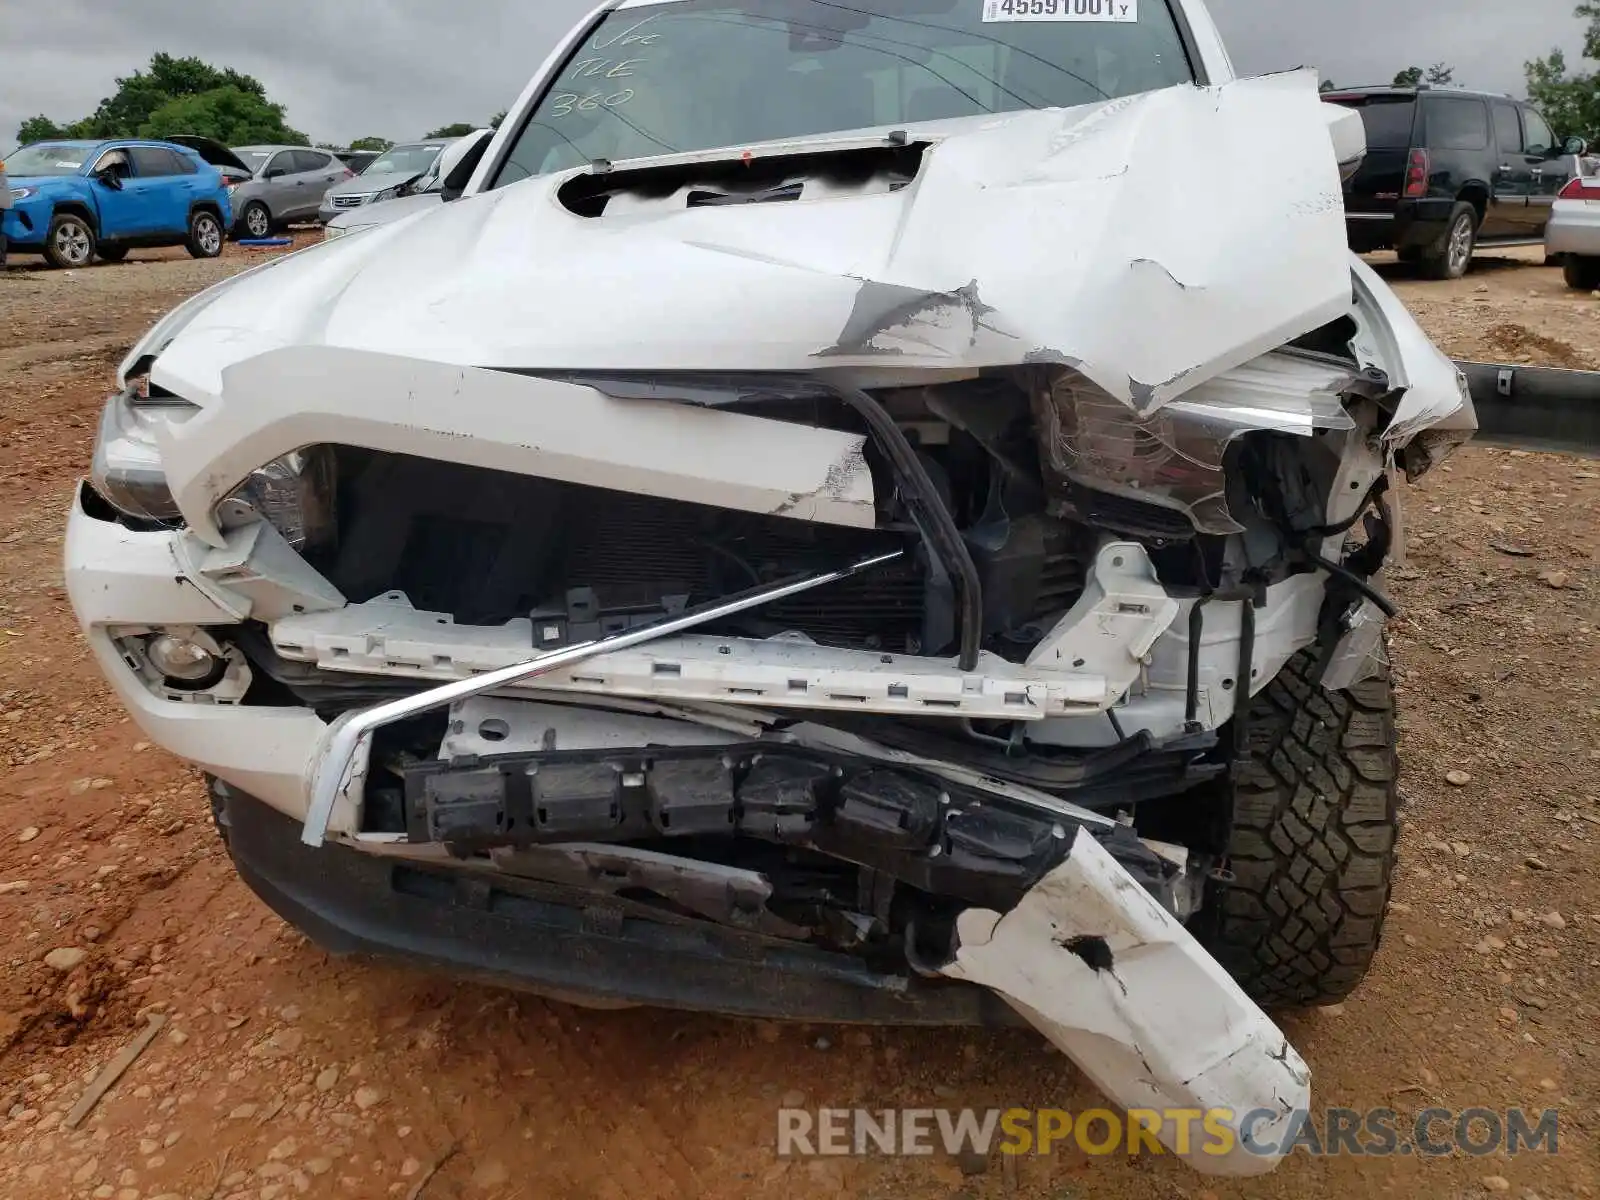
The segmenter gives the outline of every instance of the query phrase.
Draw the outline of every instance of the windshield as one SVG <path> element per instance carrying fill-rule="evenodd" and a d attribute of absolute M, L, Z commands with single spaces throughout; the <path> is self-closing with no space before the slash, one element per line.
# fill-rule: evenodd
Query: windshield
<path fill-rule="evenodd" d="M 611 11 L 572 56 L 522 129 L 494 185 L 591 162 L 745 145 L 776 139 L 1035 108 L 1075 106 L 1191 81 L 1194 76 L 1169 8 L 1158 0 L 949 0 L 706 0 L 678 0 Z"/>
<path fill-rule="evenodd" d="M 441 147 L 434 145 L 410 145 L 394 147 L 370 163 L 361 174 L 374 175 L 389 173 L 400 173 L 419 174 L 427 169 L 440 152 Z"/>
<path fill-rule="evenodd" d="M 41 143 L 19 149 L 4 159 L 8 175 L 12 177 L 64 175 L 78 173 L 95 149 L 94 144 L 60 143 Z"/>

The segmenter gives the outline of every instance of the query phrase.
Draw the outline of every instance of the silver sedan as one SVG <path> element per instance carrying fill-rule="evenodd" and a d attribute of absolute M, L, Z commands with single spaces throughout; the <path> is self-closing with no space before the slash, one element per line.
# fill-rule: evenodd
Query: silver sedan
<path fill-rule="evenodd" d="M 1558 195 L 1545 231 L 1546 255 L 1560 258 L 1568 287 L 1592 291 L 1600 288 L 1600 174 L 1585 173 L 1576 176 L 1568 182 Z M 1586 171 L 1591 169 L 1592 160 L 1580 160 Z"/>

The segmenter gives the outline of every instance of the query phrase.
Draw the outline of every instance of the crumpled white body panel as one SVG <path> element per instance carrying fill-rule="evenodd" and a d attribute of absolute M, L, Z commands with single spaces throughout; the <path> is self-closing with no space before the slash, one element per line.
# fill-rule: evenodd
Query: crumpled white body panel
<path fill-rule="evenodd" d="M 1036 361 L 1072 364 L 1110 393 L 1146 410 L 1347 311 L 1351 292 L 1338 170 L 1313 72 L 1297 72 L 1206 87 L 1179 86 L 1094 106 L 941 122 L 907 132 L 933 142 L 917 180 L 900 191 L 778 204 L 639 210 L 624 216 L 584 218 L 565 209 L 555 193 L 568 175 L 524 180 L 363 234 L 317 245 L 226 287 L 183 325 L 156 363 L 153 381 L 202 406 L 221 395 L 227 367 L 277 348 L 322 344 L 472 366 L 547 369 L 805 371 L 821 368 L 945 370 Z M 1269 147 L 1270 170 L 1240 171 Z"/>
<path fill-rule="evenodd" d="M 1279 1029 L 1187 931 L 1085 831 L 1079 829 L 1067 860 L 1037 883 L 1007 915 L 971 908 L 957 917 L 958 950 L 942 974 L 992 988 L 1076 1064 L 1110 1098 L 1126 1109 L 1230 1111 L 1237 1136 L 1242 1125 L 1257 1146 L 1281 1146 L 1296 1111 L 1308 1109 L 1310 1071 Z M 1276 1166 L 1282 1154 L 1252 1151 L 1238 1135 L 1229 1154 L 1206 1153 L 1198 1116 L 1186 1147 L 1172 1118 L 1155 1131 L 1164 1145 L 1202 1173 L 1241 1176 L 1266 1173 Z M 1112 961 L 1099 970 L 1068 946 L 1081 937 L 1102 939 Z"/>

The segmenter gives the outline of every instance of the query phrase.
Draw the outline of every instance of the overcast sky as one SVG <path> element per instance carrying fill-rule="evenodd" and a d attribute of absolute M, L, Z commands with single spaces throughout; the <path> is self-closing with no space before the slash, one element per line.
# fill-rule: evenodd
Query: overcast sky
<path fill-rule="evenodd" d="M 481 123 L 510 104 L 560 33 L 590 7 L 590 0 L 279 0 L 247 5 L 200 5 L 191 0 L 48 0 L 44 6 L 0 2 L 0 47 L 10 47 L 0 63 L 0 149 L 12 145 L 21 119 L 41 112 L 61 122 L 83 117 L 113 90 L 113 78 L 146 63 L 154 51 L 196 55 L 215 65 L 236 67 L 263 80 L 271 97 L 287 106 L 289 123 L 319 141 L 344 142 L 367 134 L 406 139 L 455 120 Z M 1582 32 L 1569 0 L 1211 0 L 1237 67 L 1245 74 L 1311 64 L 1341 85 L 1387 81 L 1406 64 L 1452 63 L 1459 83 L 1522 94 L 1522 62 L 1559 44 L 1576 63 Z"/>

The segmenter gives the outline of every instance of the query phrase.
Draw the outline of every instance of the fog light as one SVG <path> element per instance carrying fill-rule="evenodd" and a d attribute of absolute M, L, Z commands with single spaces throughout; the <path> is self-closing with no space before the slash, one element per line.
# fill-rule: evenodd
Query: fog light
<path fill-rule="evenodd" d="M 203 684 L 220 676 L 227 664 L 203 646 L 183 638 L 167 634 L 159 634 L 149 640 L 145 648 L 149 662 L 168 680 L 194 684 Z"/>

